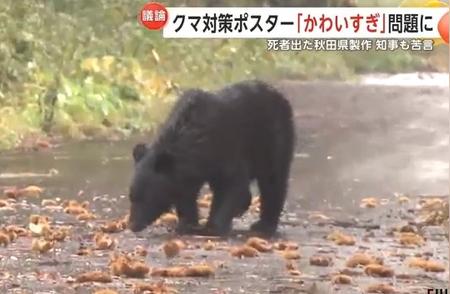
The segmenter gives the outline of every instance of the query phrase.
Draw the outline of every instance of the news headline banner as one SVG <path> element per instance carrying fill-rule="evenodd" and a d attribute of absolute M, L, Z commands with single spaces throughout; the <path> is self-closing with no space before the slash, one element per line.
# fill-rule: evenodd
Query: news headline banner
<path fill-rule="evenodd" d="M 440 23 L 449 12 L 449 8 L 381 8 L 377 7 L 367 8 L 302 8 L 242 7 L 169 7 L 167 11 L 167 21 L 163 29 L 163 38 L 262 38 L 266 39 L 287 38 L 354 38 L 413 39 L 421 38 L 434 39 L 442 37 L 438 29 Z"/>

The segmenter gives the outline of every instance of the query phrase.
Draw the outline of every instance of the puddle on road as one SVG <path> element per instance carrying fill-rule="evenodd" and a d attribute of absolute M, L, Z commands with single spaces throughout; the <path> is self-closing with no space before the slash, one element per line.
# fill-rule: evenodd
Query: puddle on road
<path fill-rule="evenodd" d="M 431 86 L 447 88 L 449 87 L 449 73 L 423 73 L 417 72 L 415 73 L 405 73 L 393 75 L 385 74 L 379 74 L 365 75 L 361 78 L 360 83 L 366 85 L 373 85 L 396 86 L 416 87 L 419 86 Z"/>

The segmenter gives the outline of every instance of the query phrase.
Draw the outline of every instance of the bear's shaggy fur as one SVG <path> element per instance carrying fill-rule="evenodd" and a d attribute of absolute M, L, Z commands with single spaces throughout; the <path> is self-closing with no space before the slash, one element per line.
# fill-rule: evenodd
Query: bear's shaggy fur
<path fill-rule="evenodd" d="M 187 232 L 198 225 L 197 197 L 203 184 L 208 183 L 213 193 L 211 209 L 205 231 L 209 234 L 224 235 L 231 229 L 232 219 L 246 211 L 250 205 L 251 197 L 249 185 L 252 180 L 256 180 L 261 194 L 260 220 L 252 225 L 250 229 L 271 236 L 277 229 L 279 218 L 285 202 L 288 178 L 294 149 L 294 129 L 291 106 L 281 93 L 266 83 L 259 81 L 245 81 L 226 87 L 215 93 L 198 90 L 188 90 L 182 94 L 151 145 L 137 144 L 133 150 L 135 169 L 129 195 L 131 203 L 129 226 L 132 231 L 140 231 L 153 222 L 163 213 L 175 206 L 180 221 L 179 230 Z"/>

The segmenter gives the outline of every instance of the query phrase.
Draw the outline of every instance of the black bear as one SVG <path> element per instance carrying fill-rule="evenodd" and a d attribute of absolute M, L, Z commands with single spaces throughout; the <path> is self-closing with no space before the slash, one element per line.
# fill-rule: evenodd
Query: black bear
<path fill-rule="evenodd" d="M 214 93 L 198 90 L 187 90 L 178 99 L 165 123 L 161 127 L 153 143 L 148 146 L 142 143 L 136 145 L 133 150 L 135 169 L 131 184 L 129 197 L 131 203 L 129 221 L 129 228 L 135 232 L 140 231 L 153 222 L 163 213 L 175 208 L 179 218 L 178 230 L 186 233 L 198 227 L 197 197 L 202 186 L 207 182 L 211 188 L 213 197 L 207 225 L 200 231 L 218 235 L 227 234 L 231 228 L 233 218 L 240 215 L 248 209 L 251 199 L 249 185 L 252 180 L 256 180 L 260 191 L 261 201 L 260 219 L 250 227 L 252 231 L 269 236 L 276 232 L 281 212 L 285 202 L 289 174 L 294 148 L 294 129 L 291 106 L 281 93 L 269 85 L 261 81 L 245 81 L 226 87 Z"/>

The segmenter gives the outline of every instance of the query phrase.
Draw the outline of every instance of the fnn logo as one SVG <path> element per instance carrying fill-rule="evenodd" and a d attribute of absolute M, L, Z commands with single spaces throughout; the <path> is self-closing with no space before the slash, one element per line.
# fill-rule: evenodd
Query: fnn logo
<path fill-rule="evenodd" d="M 448 289 L 445 289 L 442 288 L 438 289 L 427 289 L 427 294 L 448 294 Z"/>

